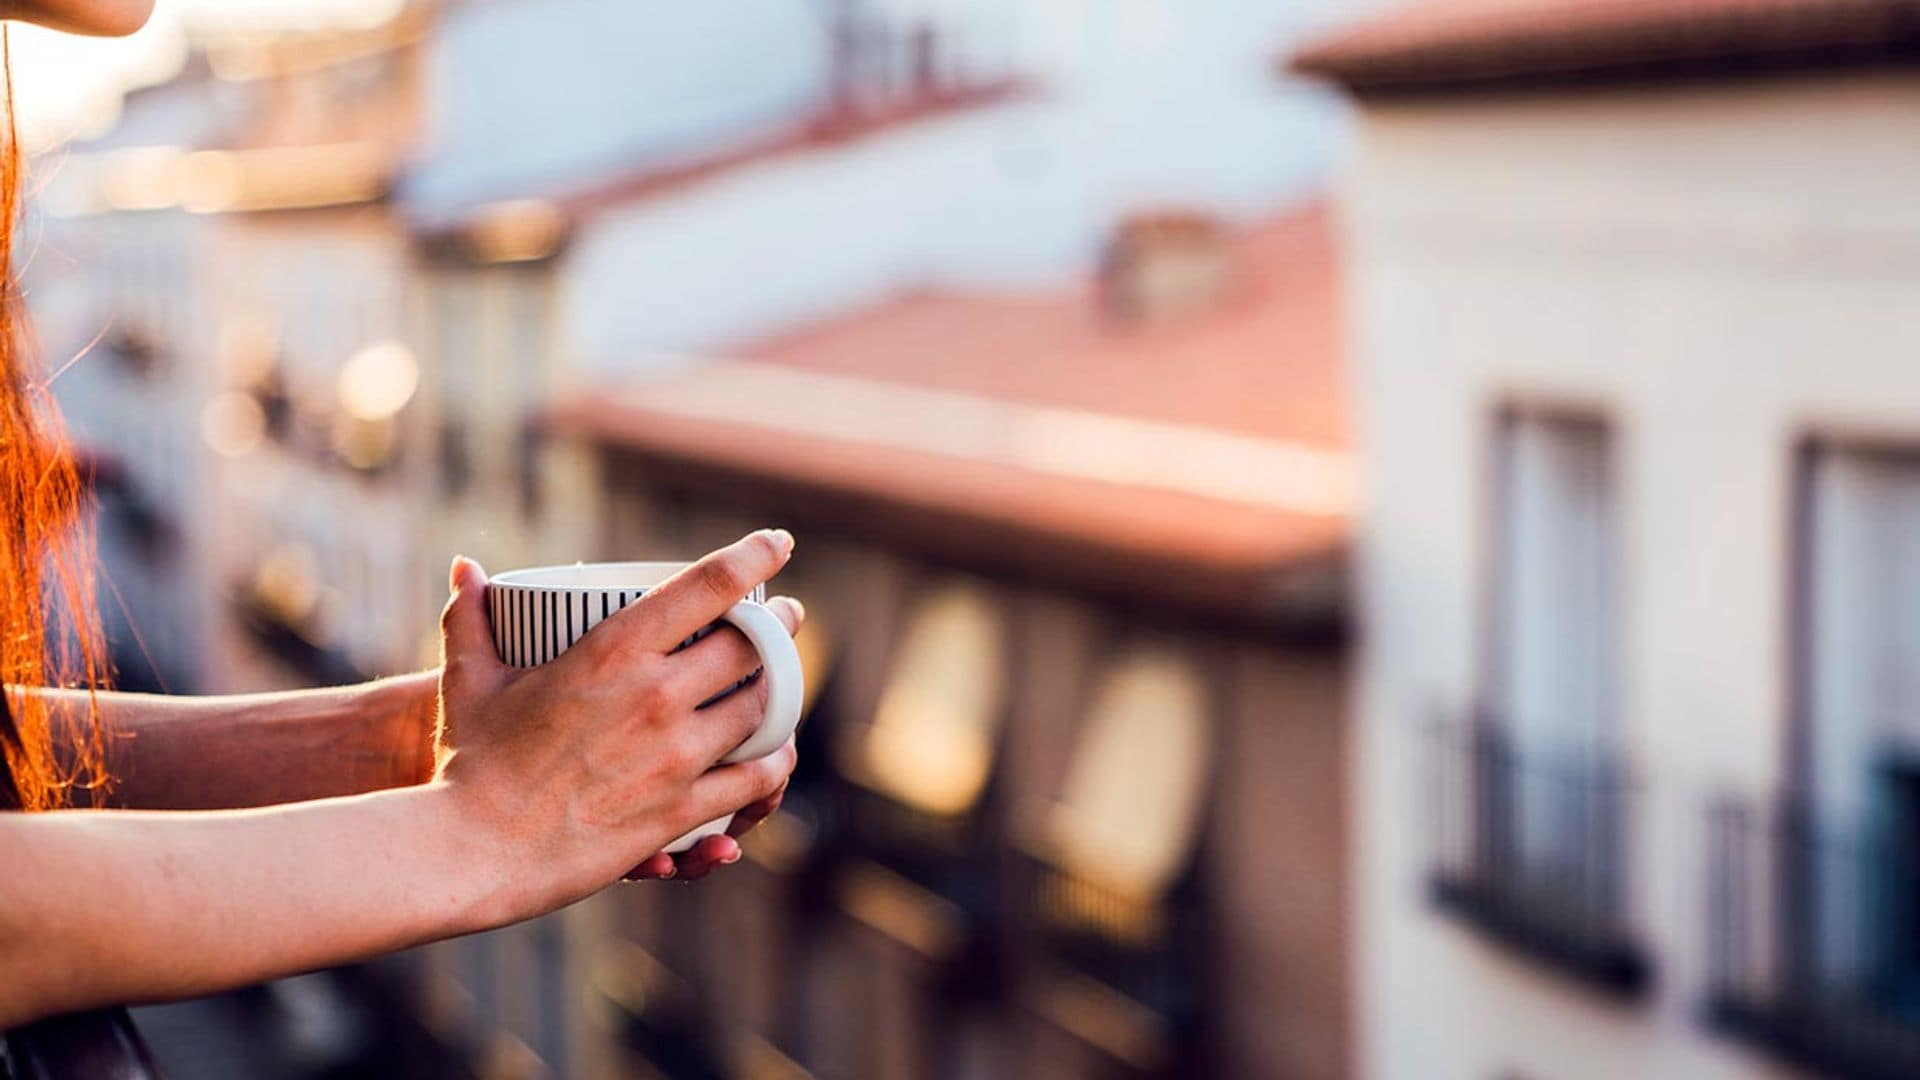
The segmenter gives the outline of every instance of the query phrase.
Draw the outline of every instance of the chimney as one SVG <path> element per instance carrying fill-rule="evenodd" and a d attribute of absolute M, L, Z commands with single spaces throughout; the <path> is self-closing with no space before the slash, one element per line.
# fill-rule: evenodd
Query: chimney
<path fill-rule="evenodd" d="M 1224 298 L 1230 274 L 1226 227 L 1215 218 L 1194 211 L 1162 211 L 1131 216 L 1121 223 L 1103 253 L 1099 277 L 1100 303 L 1111 318 L 1127 324 L 1159 324 L 1207 312 Z"/>

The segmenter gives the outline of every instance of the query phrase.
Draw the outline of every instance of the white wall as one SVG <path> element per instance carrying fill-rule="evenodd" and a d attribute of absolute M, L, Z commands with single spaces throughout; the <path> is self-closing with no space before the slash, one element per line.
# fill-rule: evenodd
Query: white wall
<path fill-rule="evenodd" d="M 1363 1050 L 1368 1076 L 1726 1076 L 1762 1068 L 1758 1059 L 1702 1032 L 1697 1022 L 1703 918 L 1701 823 L 1707 795 L 1730 786 L 1763 793 L 1779 778 L 1785 689 L 1789 492 L 1794 441 L 1809 430 L 1870 430 L 1920 438 L 1920 206 L 1911 179 L 1920 175 L 1920 79 L 1868 77 L 1477 98 L 1364 109 L 1347 215 L 1354 256 L 1358 405 L 1369 505 L 1363 548 L 1366 643 L 1359 799 Z M 1655 1000 L 1641 1009 L 1603 1006 L 1526 961 L 1491 947 L 1424 907 L 1415 725 L 1435 703 L 1463 705 L 1474 692 L 1489 477 L 1484 463 L 1495 403 L 1563 400 L 1596 407 L 1614 422 L 1623 531 L 1623 728 L 1645 786 L 1630 875 L 1659 976 Z"/>

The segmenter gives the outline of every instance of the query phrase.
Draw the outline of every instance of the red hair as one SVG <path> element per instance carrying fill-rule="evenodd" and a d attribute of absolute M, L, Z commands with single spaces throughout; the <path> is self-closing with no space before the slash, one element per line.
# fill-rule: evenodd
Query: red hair
<path fill-rule="evenodd" d="M 0 806 L 34 811 L 71 804 L 74 790 L 100 791 L 107 780 L 97 708 L 89 708 L 85 728 L 72 738 L 56 738 L 49 704 L 31 688 L 77 683 L 91 688 L 105 684 L 106 667 L 95 624 L 85 490 L 46 381 L 35 365 L 18 285 L 13 276 L 13 244 L 23 172 L 13 106 L 9 34 L 0 26 L 0 82 L 4 82 L 5 141 L 0 150 L 0 707 L 0 749 L 6 769 L 0 772 Z"/>

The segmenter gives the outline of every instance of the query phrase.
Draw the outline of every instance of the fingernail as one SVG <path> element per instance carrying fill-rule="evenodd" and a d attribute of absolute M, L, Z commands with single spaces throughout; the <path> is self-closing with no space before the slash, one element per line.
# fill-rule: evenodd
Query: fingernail
<path fill-rule="evenodd" d="M 461 565 L 466 556 L 456 554 L 450 563 L 448 587 L 450 592 L 457 591 L 459 583 Z"/>
<path fill-rule="evenodd" d="M 665 872 L 661 875 L 661 879 L 665 880 L 674 878 L 678 871 L 677 865 L 670 865 Z"/>
<path fill-rule="evenodd" d="M 773 541 L 777 549 L 783 558 L 791 554 L 795 543 L 793 535 L 788 531 L 782 528 L 768 529 L 768 535 Z"/>
<path fill-rule="evenodd" d="M 719 860 L 724 865 L 730 865 L 739 861 L 743 852 L 736 846 L 729 855 Z"/>

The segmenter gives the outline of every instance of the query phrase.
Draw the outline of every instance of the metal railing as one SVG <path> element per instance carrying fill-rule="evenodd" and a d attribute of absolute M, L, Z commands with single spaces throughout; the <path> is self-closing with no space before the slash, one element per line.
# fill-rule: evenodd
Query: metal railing
<path fill-rule="evenodd" d="M 1124 891 L 1076 873 L 1044 852 L 1028 846 L 1020 859 L 1025 898 L 1022 908 L 1030 915 L 1040 951 L 1059 966 L 1106 987 L 1124 1005 L 1112 1011 L 1117 1021 L 1138 1026 L 1144 1020 L 1153 1031 L 1157 1050 L 1136 1071 L 1153 1072 L 1179 1064 L 1203 1073 L 1200 1067 L 1211 974 L 1206 967 L 1211 952 L 1204 903 L 1197 875 L 1191 866 L 1167 889 L 1146 894 Z M 1099 998 L 1082 998 L 1081 1010 L 1097 1006 Z"/>
<path fill-rule="evenodd" d="M 1639 946 L 1626 871 L 1635 798 L 1629 773 L 1614 755 L 1596 748 L 1546 748 L 1521 745 L 1503 724 L 1484 714 L 1432 725 L 1427 732 L 1424 799 L 1420 805 L 1429 842 L 1428 884 L 1432 901 L 1498 941 L 1597 987 L 1619 994 L 1638 994 L 1650 980 L 1652 966 Z"/>
<path fill-rule="evenodd" d="M 1854 1077 L 1920 1076 L 1920 874 L 1915 873 L 1920 837 L 1901 825 L 1840 828 L 1801 799 L 1759 804 L 1728 799 L 1716 803 L 1708 814 L 1707 872 L 1708 1018 L 1717 1028 L 1764 1047 L 1789 1060 L 1823 1072 Z"/>
<path fill-rule="evenodd" d="M 51 1018 L 0 1035 L 0 1075 L 16 1080 L 158 1080 L 163 1075 L 124 1009 L 110 1009 Z"/>

